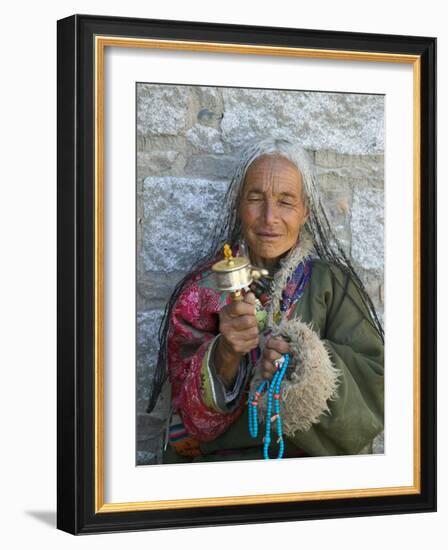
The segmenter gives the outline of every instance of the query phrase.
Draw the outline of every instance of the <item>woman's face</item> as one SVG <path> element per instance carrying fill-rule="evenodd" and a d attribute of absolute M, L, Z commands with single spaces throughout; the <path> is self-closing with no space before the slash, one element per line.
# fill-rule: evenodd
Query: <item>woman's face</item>
<path fill-rule="evenodd" d="M 287 159 L 281 156 L 265 155 L 255 160 L 247 170 L 239 210 L 244 236 L 254 260 L 264 264 L 271 264 L 277 260 L 294 246 L 298 238 L 302 225 L 306 222 L 308 214 L 303 201 L 302 184 L 302 178 L 296 167 Z"/>

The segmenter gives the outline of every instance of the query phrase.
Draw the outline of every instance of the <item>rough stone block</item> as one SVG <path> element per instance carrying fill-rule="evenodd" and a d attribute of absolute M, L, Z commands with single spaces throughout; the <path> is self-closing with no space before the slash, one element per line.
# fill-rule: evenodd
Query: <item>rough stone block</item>
<path fill-rule="evenodd" d="M 188 87 L 182 86 L 170 86 L 159 84 L 139 84 L 137 92 L 137 132 L 143 135 L 175 135 L 185 130 L 187 118 L 189 93 Z"/>
<path fill-rule="evenodd" d="M 188 271 L 192 264 L 207 252 L 211 234 L 214 227 L 216 218 L 220 215 L 223 198 L 228 182 L 198 179 L 167 177 L 151 177 L 144 180 L 143 198 L 145 206 L 143 225 L 143 248 L 142 252 L 144 267 L 146 271 Z"/>
<path fill-rule="evenodd" d="M 176 285 L 183 277 L 187 273 L 183 272 L 143 272 L 138 281 L 137 286 L 137 309 L 142 310 L 152 309 L 153 307 L 164 308 L 164 307 Z"/>
<path fill-rule="evenodd" d="M 324 151 L 316 151 L 316 173 L 321 177 L 337 178 L 353 187 L 362 188 L 384 188 L 384 159 L 383 155 L 368 155 L 364 156 L 358 155 L 338 155 L 332 152 Z M 327 158 L 336 159 L 334 163 L 327 162 Z M 324 160 L 322 163 L 322 156 Z"/>
<path fill-rule="evenodd" d="M 224 153 L 224 149 L 222 144 L 220 131 L 214 128 L 200 124 L 196 124 L 186 132 L 187 139 L 193 148 L 195 153 L 201 152 L 206 153 L 217 154 Z"/>
<path fill-rule="evenodd" d="M 156 464 L 157 462 L 155 453 L 148 451 L 142 451 L 138 450 L 137 452 L 136 461 L 137 465 L 145 465 Z"/>
<path fill-rule="evenodd" d="M 170 407 L 170 389 L 169 384 L 165 384 L 162 389 L 155 407 L 153 411 L 149 414 L 140 411 L 137 415 L 137 452 L 149 452 L 151 456 L 142 457 L 140 464 L 151 463 L 161 463 L 163 447 L 165 439 L 167 423 Z M 145 462 L 142 460 L 150 460 L 150 462 Z"/>
<path fill-rule="evenodd" d="M 158 134 L 154 135 L 146 134 L 137 134 L 137 138 L 136 142 L 137 146 L 137 152 L 147 152 L 154 153 L 158 152 L 165 153 L 168 151 L 175 151 L 180 155 L 186 156 L 189 151 L 189 147 L 188 142 L 184 134 L 172 135 L 162 135 Z"/>
<path fill-rule="evenodd" d="M 137 419 L 138 419 L 137 426 L 137 449 L 141 451 L 150 451 L 157 455 L 157 451 L 164 437 L 166 425 L 166 421 L 161 419 L 156 419 L 147 414 L 138 414 Z M 146 421 L 144 425 L 140 421 L 140 417 L 146 417 Z"/>
<path fill-rule="evenodd" d="M 155 150 L 150 152 L 147 151 L 137 152 L 137 177 L 140 181 L 149 176 L 172 175 L 178 175 L 182 173 L 186 163 L 185 157 L 177 151 L 173 150 L 159 151 Z"/>
<path fill-rule="evenodd" d="M 304 148 L 314 150 L 325 149 L 344 154 L 373 154 L 382 153 L 384 149 L 384 97 L 372 95 L 260 90 L 234 89 L 223 89 L 223 94 L 225 109 L 221 125 L 224 140 L 232 147 L 237 148 L 252 139 L 270 136 L 291 138 L 299 140 Z"/>
<path fill-rule="evenodd" d="M 220 155 L 199 154 L 190 156 L 184 170 L 184 175 L 203 179 L 216 180 L 226 180 L 230 181 L 235 171 L 238 160 L 235 156 L 227 155 Z"/>
<path fill-rule="evenodd" d="M 372 270 L 376 272 L 382 272 L 384 268 L 384 194 L 381 190 L 373 189 L 365 189 L 359 190 L 355 189 L 353 199 L 353 204 L 351 224 L 352 240 L 352 256 L 355 262 L 363 268 L 367 270 Z"/>
<path fill-rule="evenodd" d="M 352 190 L 347 181 L 332 174 L 324 173 L 319 173 L 317 176 L 317 183 L 320 190 L 323 202 L 325 207 L 333 230 L 345 252 L 349 255 L 351 247 L 351 227 L 350 222 L 351 218 L 352 198 Z"/>
<path fill-rule="evenodd" d="M 219 129 L 224 109 L 221 88 L 209 87 L 195 86 L 191 88 L 191 108 L 196 114 L 196 122 L 201 125 Z"/>
<path fill-rule="evenodd" d="M 148 403 L 150 389 L 155 365 L 157 361 L 158 347 L 158 331 L 163 314 L 163 310 L 151 310 L 137 313 L 136 329 L 136 333 L 137 344 L 136 348 L 137 356 L 136 383 L 137 387 L 137 411 L 145 411 Z"/>

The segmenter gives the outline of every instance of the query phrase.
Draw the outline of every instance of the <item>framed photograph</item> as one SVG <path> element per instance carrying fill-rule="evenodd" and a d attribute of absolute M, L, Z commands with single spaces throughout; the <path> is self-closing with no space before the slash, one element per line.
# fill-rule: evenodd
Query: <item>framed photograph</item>
<path fill-rule="evenodd" d="M 58 528 L 75 534 L 436 511 L 436 164 L 436 38 L 75 15 L 58 22 Z"/>

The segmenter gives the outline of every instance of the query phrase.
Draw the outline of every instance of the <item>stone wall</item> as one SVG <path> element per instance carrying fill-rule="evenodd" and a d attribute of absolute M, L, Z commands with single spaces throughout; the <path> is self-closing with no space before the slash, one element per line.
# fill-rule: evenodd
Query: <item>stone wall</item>
<path fill-rule="evenodd" d="M 381 317 L 383 312 L 384 96 L 372 95 L 164 85 L 138 84 L 137 89 L 137 439 L 137 465 L 159 462 L 168 397 L 163 393 L 152 415 L 145 413 L 152 376 L 157 354 L 157 333 L 164 307 L 175 284 L 188 270 L 190 265 L 200 256 L 242 147 L 250 140 L 270 136 L 298 139 L 308 151 L 315 162 L 319 185 L 337 234 L 366 285 Z M 379 436 L 365 452 L 383 452 L 383 437 Z"/>

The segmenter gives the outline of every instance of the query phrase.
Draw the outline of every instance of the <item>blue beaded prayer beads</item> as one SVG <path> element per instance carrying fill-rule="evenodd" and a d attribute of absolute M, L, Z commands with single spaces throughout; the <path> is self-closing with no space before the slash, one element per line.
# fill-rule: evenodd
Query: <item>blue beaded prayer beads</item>
<path fill-rule="evenodd" d="M 269 448 L 271 440 L 271 423 L 276 420 L 279 449 L 277 458 L 279 459 L 283 457 L 285 446 L 282 431 L 282 423 L 280 411 L 280 387 L 289 363 L 289 354 L 283 355 L 283 362 L 280 367 L 276 371 L 270 384 L 266 380 L 261 383 L 252 396 L 249 396 L 248 405 L 248 414 L 249 432 L 252 438 L 256 438 L 258 434 L 258 400 L 268 384 L 266 419 L 266 430 L 264 440 L 263 453 L 264 459 L 269 460 Z M 271 417 L 273 405 L 274 405 L 274 415 Z"/>

